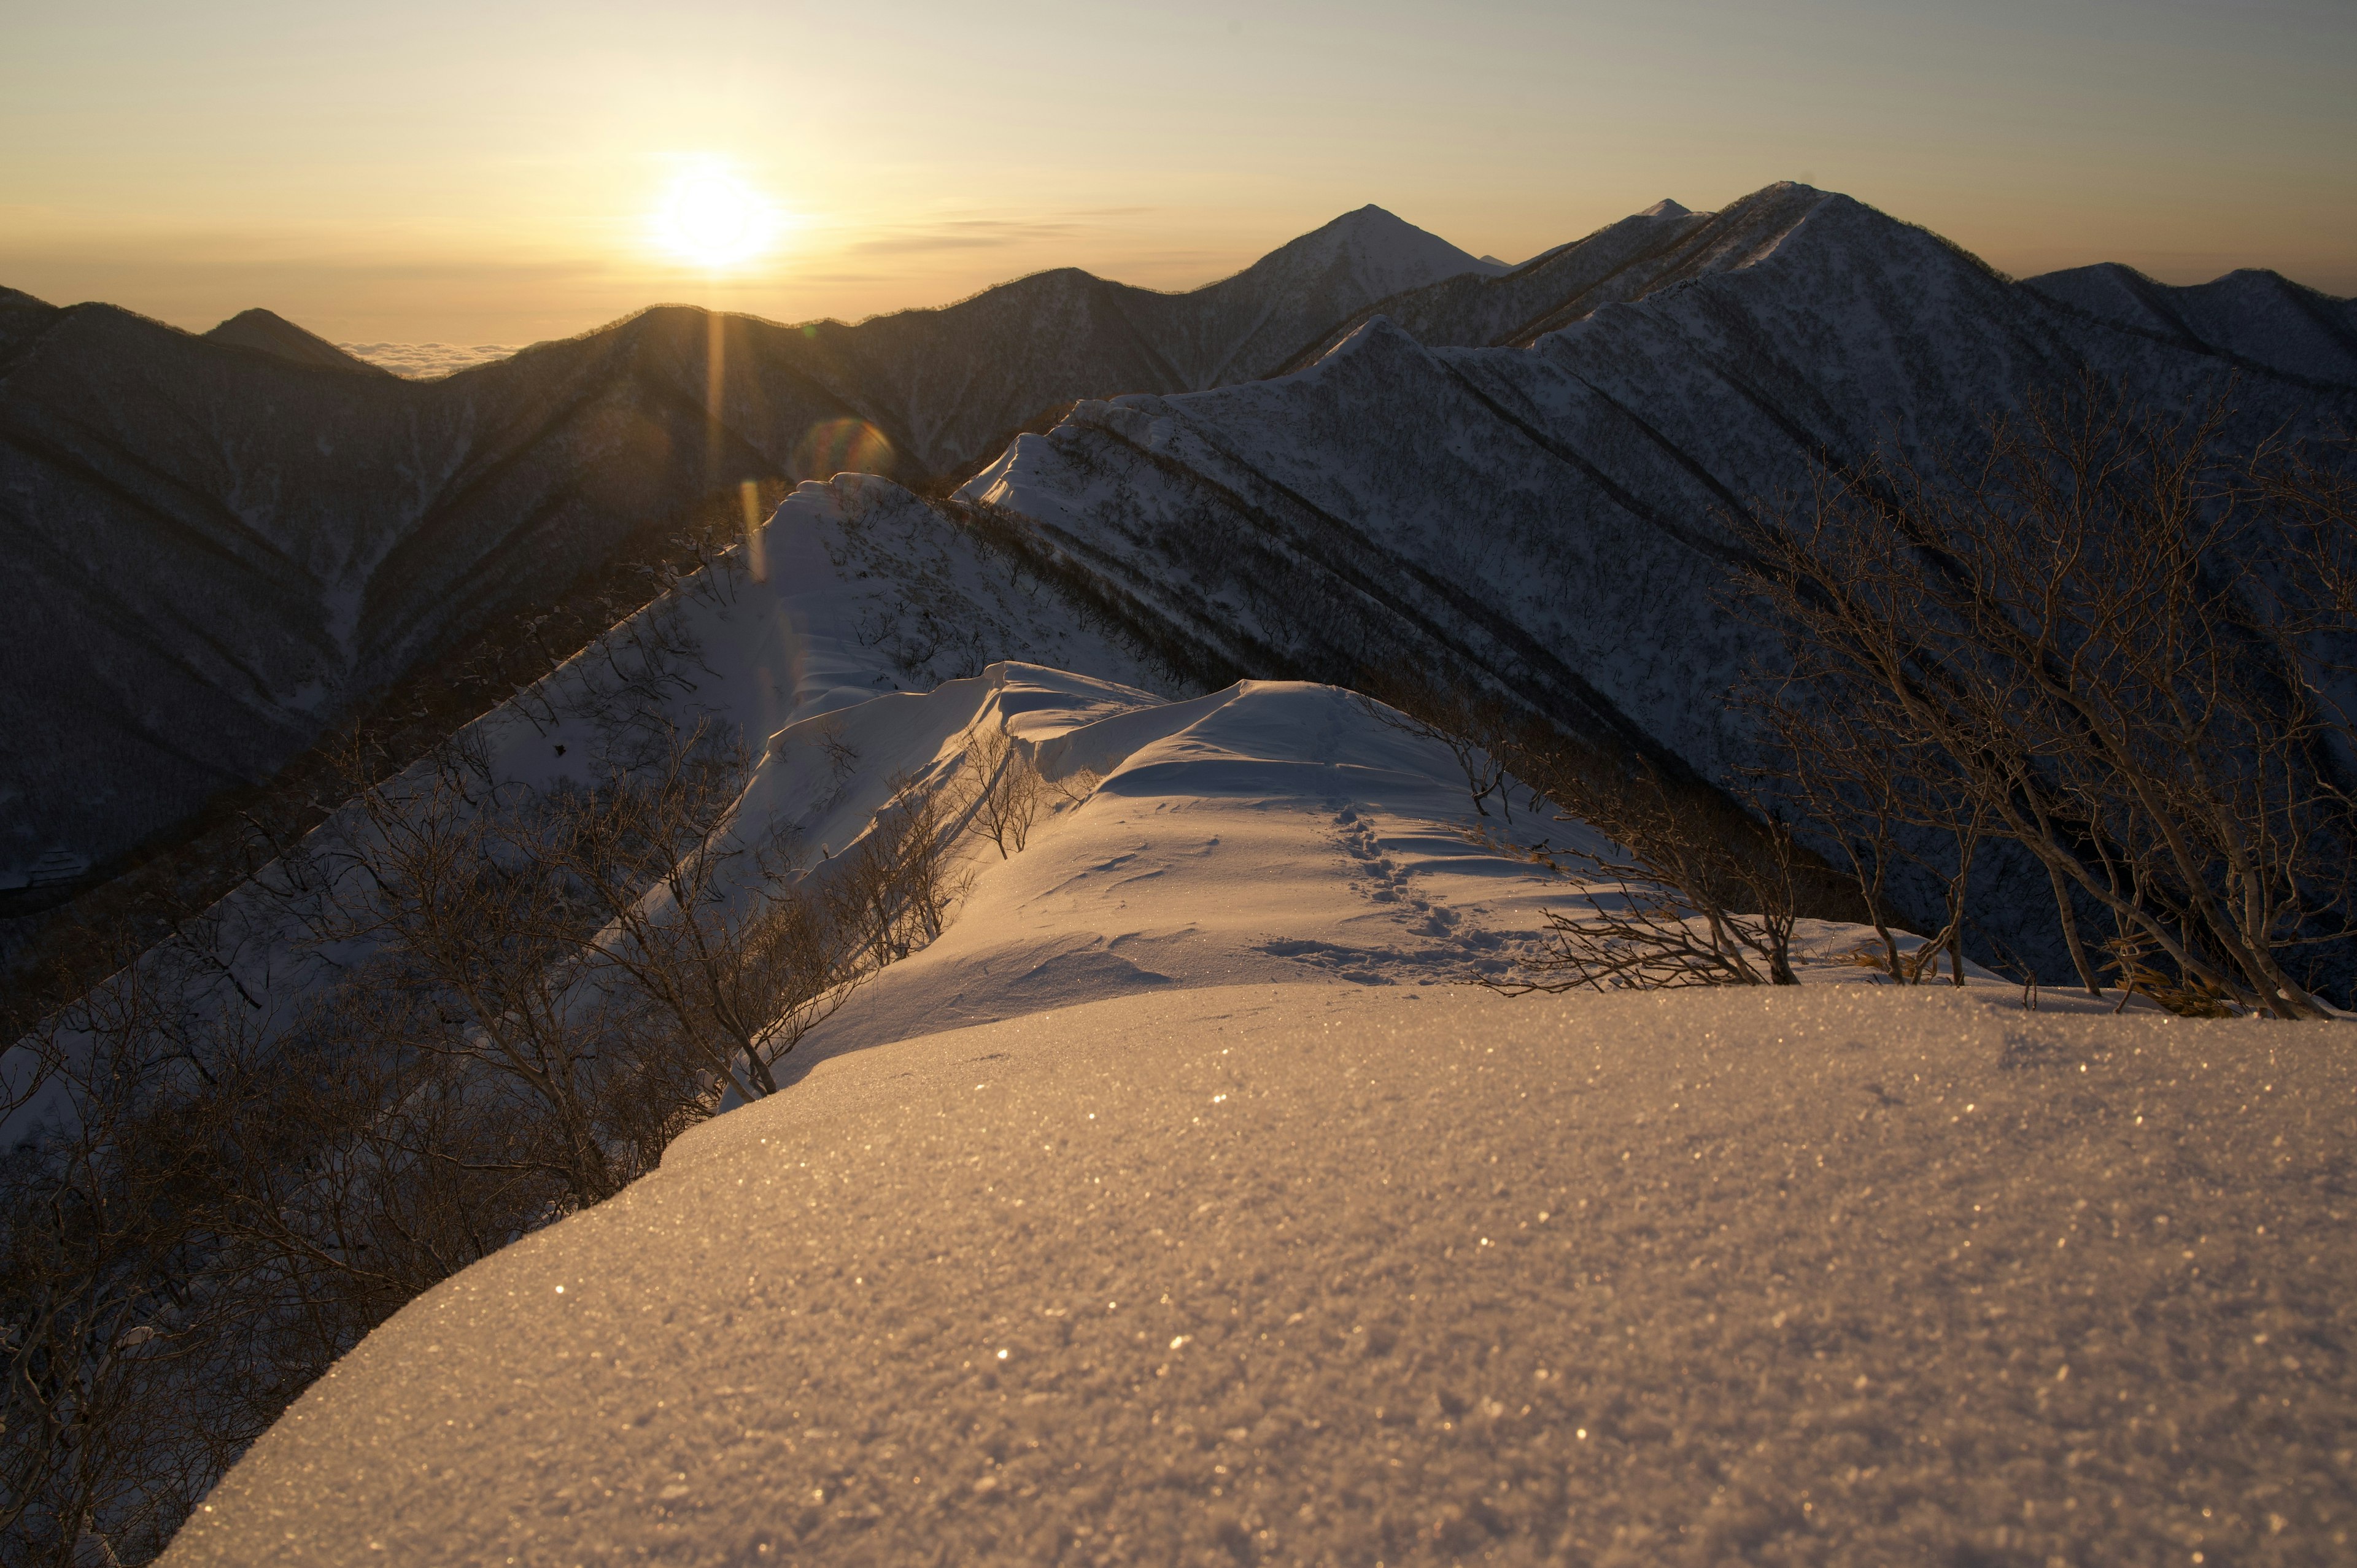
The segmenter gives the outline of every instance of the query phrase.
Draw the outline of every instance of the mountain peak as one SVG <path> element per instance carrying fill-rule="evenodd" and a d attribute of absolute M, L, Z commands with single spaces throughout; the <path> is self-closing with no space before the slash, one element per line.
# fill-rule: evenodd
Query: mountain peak
<path fill-rule="evenodd" d="M 1481 259 L 1372 203 L 1343 214 L 1272 252 L 1251 270 L 1272 265 L 1309 265 L 1322 271 L 1340 263 L 1372 298 L 1379 298 L 1469 272 L 1492 274 L 1507 269 Z"/>
<path fill-rule="evenodd" d="M 267 309 L 255 306 L 225 320 L 201 336 L 211 341 L 263 352 L 296 364 L 375 375 L 390 374 Z"/>
<path fill-rule="evenodd" d="M 1691 209 L 1674 199 L 1666 198 L 1641 211 L 1638 216 L 1649 218 L 1661 217 L 1680 217 L 1691 215 Z"/>

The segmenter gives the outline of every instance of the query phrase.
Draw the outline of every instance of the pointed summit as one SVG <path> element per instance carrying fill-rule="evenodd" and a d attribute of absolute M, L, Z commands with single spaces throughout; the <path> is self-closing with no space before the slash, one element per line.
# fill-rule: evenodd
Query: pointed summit
<path fill-rule="evenodd" d="M 1674 199 L 1666 198 L 1643 210 L 1637 216 L 1649 218 L 1661 217 L 1682 217 L 1690 215 L 1691 209 Z"/>
<path fill-rule="evenodd" d="M 1469 272 L 1489 274 L 1498 269 L 1434 234 L 1416 227 L 1379 206 L 1370 204 L 1341 216 L 1278 249 L 1248 272 L 1282 261 L 1286 266 L 1308 263 L 1322 268 L 1340 261 L 1372 300 Z"/>
<path fill-rule="evenodd" d="M 265 308 L 254 307 L 224 321 L 202 335 L 211 341 L 257 350 L 294 363 L 376 375 L 390 374 Z"/>

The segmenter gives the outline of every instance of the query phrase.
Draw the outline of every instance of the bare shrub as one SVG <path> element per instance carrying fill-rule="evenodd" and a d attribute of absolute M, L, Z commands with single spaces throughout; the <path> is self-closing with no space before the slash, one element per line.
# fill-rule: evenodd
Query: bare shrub
<path fill-rule="evenodd" d="M 980 725 L 966 749 L 960 774 L 952 788 L 951 810 L 963 819 L 964 831 L 993 843 L 1004 859 L 1024 849 L 1042 802 L 1043 780 L 1034 759 L 1002 726 Z"/>
<path fill-rule="evenodd" d="M 894 776 L 890 802 L 877 813 L 866 833 L 830 863 L 823 896 L 830 917 L 877 969 L 904 958 L 941 935 L 948 908 L 964 893 L 970 879 L 954 868 L 946 851 L 955 829 L 947 820 L 940 792 L 902 775 Z"/>
<path fill-rule="evenodd" d="M 565 791 L 536 851 L 603 922 L 587 941 L 577 939 L 576 961 L 597 990 L 652 1015 L 674 1050 L 752 1100 L 777 1091 L 771 1065 L 845 1001 L 870 971 L 859 961 L 860 946 L 837 928 L 822 899 L 788 883 L 790 847 L 772 834 L 748 844 L 737 838 L 733 816 L 752 763 L 742 745 L 723 746 L 700 730 L 674 736 L 654 766 L 632 774 L 615 771 L 597 791 Z"/>
<path fill-rule="evenodd" d="M 1060 798 L 1070 804 L 1078 805 L 1092 797 L 1103 782 L 1103 776 L 1093 768 L 1081 768 L 1060 776 L 1050 783 Z"/>
<path fill-rule="evenodd" d="M 1613 843 L 1611 852 L 1555 847 L 1534 853 L 1554 868 L 1612 892 L 1589 895 L 1590 912 L 1581 916 L 1550 910 L 1546 951 L 1523 967 L 1544 978 L 1496 983 L 1496 988 L 1514 993 L 1577 989 L 1663 989 L 1695 985 L 1798 983 L 1790 961 L 1802 874 L 1799 853 L 1780 818 L 1756 823 L 1715 804 L 1700 790 L 1677 789 L 1649 764 L 1618 766 L 1561 747 L 1549 754 L 1525 752 L 1521 764 L 1566 820 L 1585 823 Z"/>
<path fill-rule="evenodd" d="M 1785 785 L 1784 794 L 1831 844 L 1854 878 L 1878 944 L 1866 964 L 1904 985 L 1937 978 L 1943 951 L 1953 984 L 1964 984 L 1963 947 L 1974 865 L 1987 834 L 1988 811 L 1932 747 L 1905 745 L 1867 693 L 1836 708 L 1821 704 L 1791 689 L 1800 677 L 1789 671 L 1778 684 L 1755 680 L 1738 699 L 1756 716 L 1778 754 L 1794 765 L 1767 770 Z M 1891 914 L 1894 875 L 1910 871 L 1940 891 L 1942 918 L 1930 938 L 1910 953 L 1902 950 Z"/>
<path fill-rule="evenodd" d="M 1475 693 L 1469 686 L 1437 682 L 1393 671 L 1362 672 L 1361 710 L 1387 727 L 1438 743 L 1451 753 L 1464 775 L 1469 794 L 1478 814 L 1486 817 L 1494 798 L 1506 822 L 1512 822 L 1512 758 L 1535 746 L 1544 746 L 1528 719 L 1497 697 Z"/>
<path fill-rule="evenodd" d="M 2102 992 L 2094 950 L 2134 950 L 2166 967 L 2171 986 L 2211 989 L 2241 1006 L 2294 1018 L 2324 1015 L 2300 973 L 2346 970 L 2356 840 L 2344 777 L 2352 743 L 2346 712 L 2330 694 L 2330 652 L 2352 628 L 2346 605 L 2288 582 L 2281 563 L 2345 551 L 2346 499 L 2315 465 L 2237 458 L 2225 447 L 2226 404 L 2187 418 L 2142 411 L 2094 384 L 1991 422 L 1978 456 L 1915 463 L 1887 454 L 1854 472 L 1822 471 L 1809 498 L 1736 523 L 1757 563 L 1749 586 L 1782 632 L 1793 675 L 1778 698 L 1797 735 L 1814 740 L 1830 713 L 1855 727 L 1864 751 L 1885 748 L 1939 797 L 1874 803 L 1969 838 L 1981 825 L 2027 850 L 2048 872 L 2063 940 L 2085 986 Z M 1793 775 L 1839 841 L 1857 841 L 1853 810 L 1873 783 L 1821 764 L 1814 746 L 1793 752 Z M 2112 928 L 2100 943 L 2081 931 L 2083 910 Z"/>
<path fill-rule="evenodd" d="M 1523 966 L 1528 978 L 1482 983 L 1513 993 L 1580 987 L 1655 989 L 1703 984 L 1796 984 L 1791 963 L 1791 940 L 1803 904 L 1824 901 L 1824 878 L 1813 857 L 1797 844 L 1781 816 L 1756 800 L 1753 811 L 1697 779 L 1674 776 L 1644 757 L 1606 757 L 1567 739 L 1534 716 L 1469 688 L 1394 675 L 1379 681 L 1387 699 L 1361 696 L 1363 709 L 1386 726 L 1443 745 L 1458 762 L 1479 815 L 1494 800 L 1509 825 L 1514 789 L 1528 789 L 1533 811 L 1553 806 L 1557 821 L 1583 825 L 1611 842 L 1609 850 L 1489 843 L 1592 885 L 1587 913 L 1549 912 L 1545 952 Z"/>

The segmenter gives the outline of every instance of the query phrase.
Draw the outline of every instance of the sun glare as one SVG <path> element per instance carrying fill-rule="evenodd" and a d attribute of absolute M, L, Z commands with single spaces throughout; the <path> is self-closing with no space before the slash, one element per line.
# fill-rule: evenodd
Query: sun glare
<path fill-rule="evenodd" d="M 753 259 L 772 248 L 784 227 L 784 215 L 763 196 L 724 169 L 705 166 L 683 172 L 671 183 L 654 216 L 654 235 L 663 249 L 678 259 L 707 271 L 721 271 Z"/>

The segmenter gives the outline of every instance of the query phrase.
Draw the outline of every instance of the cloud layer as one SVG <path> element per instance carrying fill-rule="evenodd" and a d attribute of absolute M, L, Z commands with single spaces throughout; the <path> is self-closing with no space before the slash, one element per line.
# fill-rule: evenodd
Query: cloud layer
<path fill-rule="evenodd" d="M 434 379 L 477 365 L 510 357 L 523 345 L 377 342 L 366 343 L 346 342 L 336 345 L 348 353 L 408 379 Z"/>

